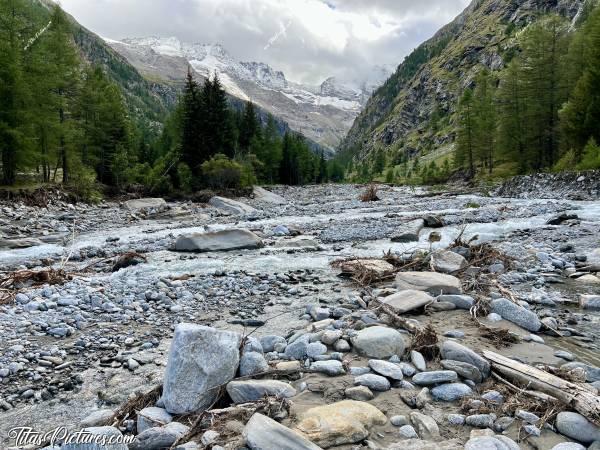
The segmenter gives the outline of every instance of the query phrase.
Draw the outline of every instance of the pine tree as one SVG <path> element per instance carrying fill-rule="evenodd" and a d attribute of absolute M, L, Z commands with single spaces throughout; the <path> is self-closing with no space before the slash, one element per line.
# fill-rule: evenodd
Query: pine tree
<path fill-rule="evenodd" d="M 240 125 L 239 134 L 239 144 L 241 152 L 248 152 L 252 141 L 260 131 L 260 126 L 253 103 L 248 101 L 245 106 Z"/>
<path fill-rule="evenodd" d="M 25 45 L 23 37 L 25 25 L 23 14 L 25 10 L 25 4 L 20 0 L 3 0 L 0 4 L 0 149 L 2 165 L 2 183 L 10 185 L 15 184 L 18 161 L 23 155 L 26 146 L 23 132 L 25 127 L 26 101 L 27 94 L 23 71 L 23 49 Z"/>
<path fill-rule="evenodd" d="M 600 11 L 600 7 L 595 8 L 585 25 L 575 38 L 584 40 L 583 46 L 584 60 L 582 72 L 571 93 L 567 103 L 560 114 L 563 152 L 573 151 L 577 162 L 583 157 L 583 149 L 592 137 L 596 142 L 600 142 Z"/>
<path fill-rule="evenodd" d="M 470 89 L 466 89 L 459 102 L 459 119 L 455 158 L 455 165 L 459 168 L 466 169 L 468 178 L 475 177 L 475 113 L 473 103 L 473 91 Z"/>
<path fill-rule="evenodd" d="M 482 166 L 487 168 L 489 173 L 492 173 L 495 155 L 496 119 L 496 111 L 494 103 L 494 83 L 492 77 L 486 69 L 478 74 L 476 81 L 476 87 L 474 93 L 474 100 L 473 104 L 474 114 L 474 143 L 475 151 Z"/>
<path fill-rule="evenodd" d="M 323 151 L 320 152 L 320 153 L 318 169 L 317 170 L 316 183 L 319 184 L 326 183 L 328 180 L 327 163 Z"/>
<path fill-rule="evenodd" d="M 63 183 L 69 182 L 72 153 L 74 132 L 73 113 L 79 89 L 80 77 L 79 59 L 73 42 L 70 24 L 65 14 L 59 6 L 55 6 L 52 14 L 51 25 L 46 39 L 49 65 L 50 69 L 48 74 L 50 86 L 49 101 L 55 108 L 55 113 L 58 118 L 58 147 L 59 163 L 62 170 Z"/>
<path fill-rule="evenodd" d="M 562 77 L 564 73 L 562 66 L 562 60 L 566 51 L 566 43 L 565 36 L 567 29 L 563 19 L 557 16 L 552 16 L 531 26 L 525 34 L 522 43 L 523 50 L 521 56 L 524 93 L 526 101 L 527 146 L 531 153 L 532 168 L 536 170 L 552 166 L 558 158 L 558 112 L 561 105 L 566 98 L 566 92 Z"/>
<path fill-rule="evenodd" d="M 529 164 L 526 152 L 525 129 L 525 101 L 523 93 L 523 84 L 521 74 L 521 62 L 517 59 L 513 59 L 502 75 L 497 95 L 498 115 L 498 140 L 501 153 L 510 160 L 518 162 L 519 173 L 525 173 Z"/>
<path fill-rule="evenodd" d="M 191 68 L 188 68 L 188 72 L 181 102 L 181 108 L 180 112 L 181 118 L 181 156 L 182 160 L 191 170 L 193 174 L 197 175 L 200 171 L 200 166 L 209 156 L 204 146 L 203 132 L 201 112 L 202 103 L 200 91 L 198 84 L 194 78 Z"/>

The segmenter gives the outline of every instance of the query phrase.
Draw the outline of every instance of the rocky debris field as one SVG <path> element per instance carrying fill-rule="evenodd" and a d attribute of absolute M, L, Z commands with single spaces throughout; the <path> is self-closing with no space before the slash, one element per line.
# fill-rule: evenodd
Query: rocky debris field
<path fill-rule="evenodd" d="M 235 200 L 215 197 L 207 204 L 169 203 L 159 198 L 91 206 L 51 199 L 46 207 L 4 202 L 0 223 L 0 447 L 12 447 L 9 429 L 29 426 L 42 433 L 61 426 L 101 436 L 128 436 L 132 443 L 100 447 L 115 449 L 397 449 L 600 449 L 600 355 L 598 345 L 600 298 L 600 200 L 516 199 L 380 186 L 377 202 L 360 202 L 363 186 L 327 185 L 323 186 L 257 188 L 254 197 Z M 92 450 L 93 444 L 47 443 L 29 448 Z"/>

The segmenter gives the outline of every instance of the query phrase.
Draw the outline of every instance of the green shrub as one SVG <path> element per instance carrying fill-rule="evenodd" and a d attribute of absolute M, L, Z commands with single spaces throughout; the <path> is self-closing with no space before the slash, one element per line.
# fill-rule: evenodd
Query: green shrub
<path fill-rule="evenodd" d="M 600 147 L 592 137 L 584 149 L 583 156 L 581 162 L 577 166 L 577 170 L 591 170 L 600 168 Z"/>
<path fill-rule="evenodd" d="M 193 175 L 191 170 L 187 164 L 180 162 L 177 167 L 177 181 L 180 189 L 185 192 L 191 192 L 193 184 Z"/>
<path fill-rule="evenodd" d="M 253 169 L 250 164 L 243 164 L 233 160 L 222 154 L 217 154 L 201 165 L 204 184 L 213 189 L 219 190 L 226 189 L 238 189 L 251 186 L 255 181 L 255 177 Z"/>
<path fill-rule="evenodd" d="M 83 201 L 91 203 L 99 203 L 102 199 L 102 195 L 100 192 L 96 177 L 96 173 L 93 169 L 83 165 L 81 166 L 72 171 L 71 177 L 66 187 L 70 192 Z"/>

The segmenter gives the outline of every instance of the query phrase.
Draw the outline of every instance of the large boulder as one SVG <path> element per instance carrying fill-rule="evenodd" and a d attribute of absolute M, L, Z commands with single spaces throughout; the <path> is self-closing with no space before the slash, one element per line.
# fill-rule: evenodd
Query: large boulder
<path fill-rule="evenodd" d="M 185 414 L 204 410 L 212 404 L 217 397 L 219 388 L 233 379 L 238 368 L 239 360 L 239 350 L 242 337 L 237 333 L 215 329 L 210 327 L 183 323 L 177 325 L 171 345 L 164 379 L 162 399 L 166 410 L 172 414 Z"/>
<path fill-rule="evenodd" d="M 431 260 L 431 265 L 435 271 L 448 274 L 456 272 L 465 268 L 468 266 L 468 262 L 463 256 L 451 251 L 445 250 L 432 253 Z"/>
<path fill-rule="evenodd" d="M 243 229 L 231 229 L 213 232 L 184 234 L 178 237 L 172 249 L 176 251 L 199 252 L 226 251 L 245 249 L 255 249 L 263 247 L 262 239 L 251 231 Z"/>
<path fill-rule="evenodd" d="M 0 235 L 0 249 L 21 249 L 42 245 L 45 243 L 40 240 L 36 238 L 23 238 L 7 239 L 3 239 Z"/>
<path fill-rule="evenodd" d="M 433 272 L 399 272 L 396 276 L 395 286 L 400 290 L 413 290 L 426 291 L 433 295 L 452 294 L 461 294 L 462 290 L 460 280 L 454 276 Z"/>
<path fill-rule="evenodd" d="M 284 382 L 276 380 L 241 380 L 237 381 L 232 381 L 227 384 L 226 390 L 234 403 L 245 403 L 259 400 L 266 396 L 277 396 L 285 398 L 289 398 L 296 395 L 296 390 L 290 385 Z"/>
<path fill-rule="evenodd" d="M 244 203 L 234 200 L 222 197 L 216 196 L 210 199 L 209 202 L 210 205 L 220 210 L 229 214 L 241 216 L 250 215 L 254 215 L 258 213 L 256 209 Z"/>
<path fill-rule="evenodd" d="M 139 211 L 152 212 L 160 212 L 169 208 L 165 200 L 161 198 L 143 198 L 141 199 L 137 199 L 129 200 L 125 202 L 125 207 L 131 211 L 135 212 Z"/>
<path fill-rule="evenodd" d="M 542 324 L 536 313 L 525 308 L 507 299 L 502 298 L 491 301 L 491 308 L 492 312 L 498 314 L 504 319 L 516 324 L 529 331 L 536 332 L 540 330 Z"/>
<path fill-rule="evenodd" d="M 386 359 L 396 355 L 400 356 L 404 353 L 406 345 L 400 333 L 394 329 L 378 326 L 374 326 L 359 331 L 356 336 L 352 338 L 352 343 L 356 351 L 360 354 L 369 358 L 382 359 Z"/>
<path fill-rule="evenodd" d="M 345 400 L 337 403 L 313 408 L 300 415 L 297 428 L 311 440 L 324 448 L 335 446 L 360 442 L 369 437 L 369 430 L 374 426 L 387 424 L 387 417 L 375 407 L 365 402 L 350 400 Z"/>
<path fill-rule="evenodd" d="M 424 291 L 416 290 L 404 290 L 380 299 L 382 303 L 391 307 L 396 314 L 402 314 L 428 305 L 434 302 L 434 298 Z"/>
<path fill-rule="evenodd" d="M 567 437 L 586 444 L 590 444 L 595 441 L 600 441 L 600 429 L 580 414 L 572 412 L 560 412 L 557 416 L 555 424 L 559 432 Z"/>
<path fill-rule="evenodd" d="M 246 442 L 246 446 L 252 450 L 279 450 L 283 449 L 290 450 L 321 450 L 321 448 L 308 440 L 305 436 L 280 424 L 277 422 L 259 413 L 255 413 L 247 423 L 243 431 L 243 436 Z"/>
<path fill-rule="evenodd" d="M 466 363 L 476 367 L 484 377 L 488 377 L 490 373 L 490 365 L 488 361 L 470 349 L 454 341 L 447 340 L 441 345 L 441 355 L 444 360 L 452 360 Z"/>
<path fill-rule="evenodd" d="M 284 198 L 279 195 L 265 189 L 259 186 L 255 186 L 253 189 L 254 198 L 259 201 L 272 204 L 281 205 L 288 203 Z"/>
<path fill-rule="evenodd" d="M 358 259 L 356 260 L 351 260 L 343 262 L 340 267 L 343 274 L 352 275 L 365 274 L 365 273 L 370 275 L 374 278 L 382 278 L 394 272 L 394 266 L 384 260 L 374 259 Z"/>
<path fill-rule="evenodd" d="M 396 231 L 391 237 L 392 242 L 405 243 L 418 241 L 420 232 L 424 227 L 424 219 L 417 219 L 404 224 L 402 224 L 399 230 Z"/>

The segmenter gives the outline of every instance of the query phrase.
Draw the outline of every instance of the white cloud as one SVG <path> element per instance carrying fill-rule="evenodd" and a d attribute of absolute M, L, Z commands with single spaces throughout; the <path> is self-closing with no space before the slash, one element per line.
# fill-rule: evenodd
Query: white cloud
<path fill-rule="evenodd" d="M 62 6 L 86 27 L 103 36 L 115 39 L 126 37 L 159 36 L 175 36 L 187 42 L 220 43 L 238 60 L 267 62 L 293 80 L 316 83 L 331 75 L 348 76 L 376 64 L 398 64 L 411 50 L 458 14 L 468 4 L 468 0 L 322 0 L 61 0 Z"/>

